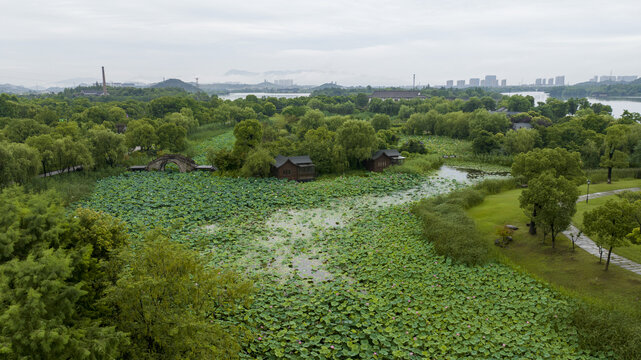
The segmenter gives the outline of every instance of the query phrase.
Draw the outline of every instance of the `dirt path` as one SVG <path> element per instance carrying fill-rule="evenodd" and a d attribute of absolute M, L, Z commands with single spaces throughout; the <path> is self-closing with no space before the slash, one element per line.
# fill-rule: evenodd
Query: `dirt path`
<path fill-rule="evenodd" d="M 599 249 L 595 242 L 588 237 L 582 234 L 579 229 L 572 225 L 563 233 L 569 240 L 581 234 L 576 241 L 575 244 L 587 252 L 597 257 L 601 256 L 600 255 Z M 612 253 L 610 263 L 621 267 L 625 269 L 641 275 L 641 265 L 628 259 Z M 592 199 L 612 195 L 626 191 L 640 191 L 641 189 L 637 187 L 638 188 L 629 188 L 595 193 L 589 195 L 589 199 Z M 586 201 L 586 195 L 584 195 L 579 197 L 578 202 Z M 604 249 L 604 257 L 607 257 L 607 249 Z"/>

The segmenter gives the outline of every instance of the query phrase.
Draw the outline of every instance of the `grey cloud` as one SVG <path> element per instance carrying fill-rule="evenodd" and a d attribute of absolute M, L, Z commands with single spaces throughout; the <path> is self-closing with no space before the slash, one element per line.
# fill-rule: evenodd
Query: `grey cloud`
<path fill-rule="evenodd" d="M 333 80 L 345 84 L 397 85 L 409 83 L 413 72 L 422 83 L 441 83 L 448 79 L 465 79 L 493 73 L 514 83 L 532 81 L 537 77 L 565 74 L 568 81 L 578 82 L 598 73 L 641 74 L 637 59 L 641 58 L 641 3 L 635 0 L 607 1 L 584 0 L 522 2 L 502 0 L 476 1 L 399 0 L 395 1 L 267 1 L 247 0 L 242 2 L 194 0 L 175 1 L 115 0 L 100 2 L 81 0 L 50 1 L 22 0 L 3 4 L 0 19 L 0 81 L 29 85 L 69 78 L 96 76 L 101 65 L 105 65 L 113 81 L 158 81 L 164 77 L 178 77 L 191 82 L 197 75 L 201 82 L 248 80 L 261 81 L 266 77 L 289 76 L 299 83 L 322 83 Z"/>

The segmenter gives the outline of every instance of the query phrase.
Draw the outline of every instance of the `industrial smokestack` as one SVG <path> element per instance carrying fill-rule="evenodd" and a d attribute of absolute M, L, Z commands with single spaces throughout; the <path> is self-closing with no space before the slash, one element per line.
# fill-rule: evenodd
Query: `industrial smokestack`
<path fill-rule="evenodd" d="M 103 95 L 107 95 L 106 82 L 106 80 L 104 66 L 102 66 L 102 70 L 103 88 Z"/>

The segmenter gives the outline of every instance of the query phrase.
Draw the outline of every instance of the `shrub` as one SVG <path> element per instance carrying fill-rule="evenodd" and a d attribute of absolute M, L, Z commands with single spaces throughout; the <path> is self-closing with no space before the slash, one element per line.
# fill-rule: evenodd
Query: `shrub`
<path fill-rule="evenodd" d="M 613 168 L 612 173 L 612 179 L 624 179 L 628 178 L 641 179 L 641 168 Z M 597 169 L 585 171 L 587 176 L 593 184 L 602 183 L 607 182 L 607 169 Z"/>
<path fill-rule="evenodd" d="M 241 176 L 246 177 L 266 177 L 270 175 L 271 164 L 274 164 L 274 159 L 269 153 L 266 149 L 258 148 L 250 153 L 245 161 L 245 162 L 240 171 Z"/>
<path fill-rule="evenodd" d="M 474 154 L 472 155 L 466 155 L 459 157 L 460 160 L 465 161 L 480 163 L 492 164 L 511 167 L 513 162 L 513 157 L 509 155 L 504 155 L 482 154 Z"/>
<path fill-rule="evenodd" d="M 632 203 L 636 201 L 641 200 L 641 192 L 625 191 L 618 194 L 617 195 L 618 197 L 623 198 L 627 200 Z"/>
<path fill-rule="evenodd" d="M 493 194 L 497 194 L 503 191 L 513 189 L 517 187 L 517 181 L 513 178 L 506 179 L 487 179 L 478 184 L 473 188 L 484 191 L 487 195 Z"/>
<path fill-rule="evenodd" d="M 484 200 L 485 194 L 481 191 L 467 188 L 469 189 L 464 189 L 453 192 L 447 195 L 442 195 L 435 198 L 431 199 L 431 201 L 434 206 L 444 204 L 455 205 L 460 207 L 463 209 L 468 209 L 479 204 Z"/>
<path fill-rule="evenodd" d="M 421 156 L 411 157 L 405 160 L 403 164 L 396 166 L 392 166 L 386 169 L 386 172 L 396 173 L 419 174 L 425 174 L 433 170 L 439 169 L 443 164 L 443 159 L 436 155 L 425 155 Z"/>
<path fill-rule="evenodd" d="M 613 355 L 608 358 L 625 359 L 641 359 L 641 325 L 638 320 L 640 314 L 631 314 L 625 311 L 596 305 L 581 303 L 577 307 L 573 314 L 572 319 L 573 325 L 577 328 L 577 332 L 581 346 L 586 349 L 598 352 L 609 352 Z"/>
<path fill-rule="evenodd" d="M 433 245 L 436 252 L 449 257 L 455 261 L 469 266 L 483 264 L 489 260 L 487 244 L 481 237 L 473 220 L 466 215 L 464 209 L 479 204 L 483 199 L 484 195 L 482 191 L 467 189 L 461 191 L 457 191 L 445 196 L 441 196 L 431 199 L 425 199 L 416 204 L 412 209 L 413 213 L 421 219 L 423 224 L 423 234 Z"/>

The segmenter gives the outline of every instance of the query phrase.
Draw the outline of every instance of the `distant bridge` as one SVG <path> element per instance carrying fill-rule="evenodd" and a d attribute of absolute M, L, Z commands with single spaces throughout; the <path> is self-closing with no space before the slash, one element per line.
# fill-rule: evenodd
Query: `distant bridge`
<path fill-rule="evenodd" d="M 132 166 L 128 169 L 131 171 L 164 171 L 167 164 L 172 163 L 178 166 L 180 172 L 189 172 L 197 170 L 200 171 L 213 171 L 217 170 L 214 166 L 208 165 L 197 165 L 193 159 L 180 154 L 166 154 L 152 161 L 146 165 L 140 165 Z"/>

